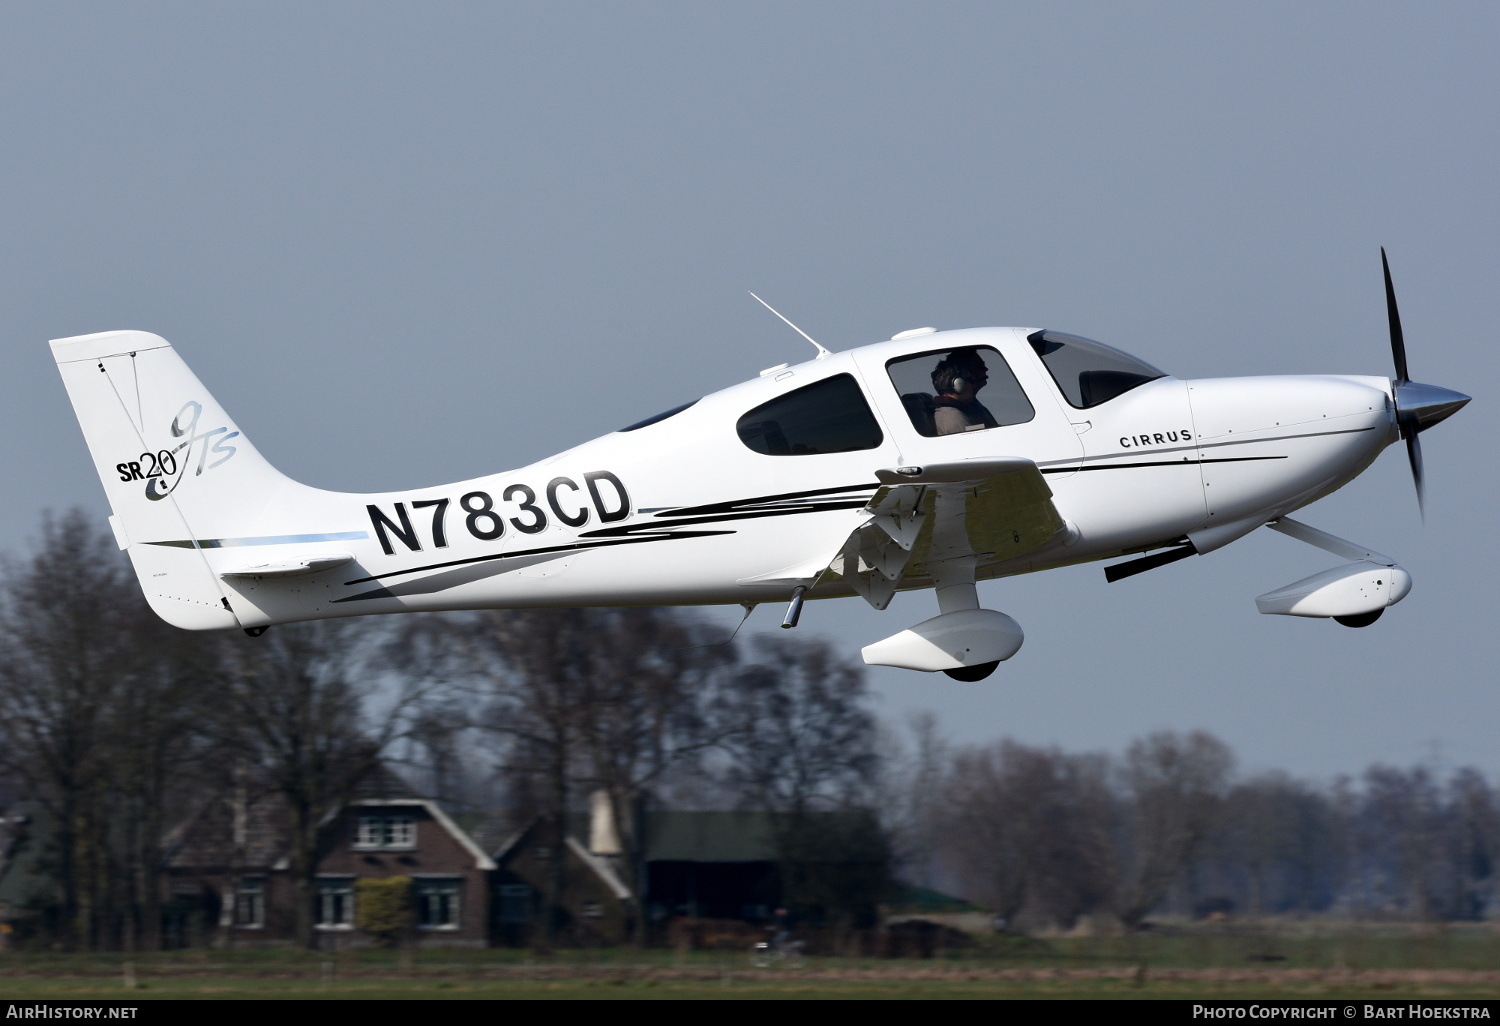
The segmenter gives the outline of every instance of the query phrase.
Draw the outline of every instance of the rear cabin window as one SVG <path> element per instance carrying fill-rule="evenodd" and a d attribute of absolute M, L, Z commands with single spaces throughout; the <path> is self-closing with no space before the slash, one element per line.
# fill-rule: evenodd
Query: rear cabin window
<path fill-rule="evenodd" d="M 935 351 L 888 360 L 887 372 L 917 433 L 929 437 L 975 431 L 1028 422 L 1034 418 L 1035 410 L 1003 357 L 992 347 L 966 347 Z"/>
<path fill-rule="evenodd" d="M 759 453 L 775 456 L 827 454 L 873 449 L 883 442 L 883 434 L 859 386 L 851 374 L 839 374 L 795 390 L 754 408 L 740 418 L 736 426 L 739 437 L 746 446 Z"/>
<path fill-rule="evenodd" d="M 621 432 L 630 432 L 662 422 L 688 409 L 697 403 L 698 399 L 694 400 L 634 423 L 618 430 Z"/>
<path fill-rule="evenodd" d="M 1104 403 L 1146 382 L 1166 376 L 1164 372 L 1124 352 L 1090 339 L 1043 329 L 1028 336 L 1028 340 L 1041 358 L 1070 405 L 1079 409 L 1087 409 Z"/>

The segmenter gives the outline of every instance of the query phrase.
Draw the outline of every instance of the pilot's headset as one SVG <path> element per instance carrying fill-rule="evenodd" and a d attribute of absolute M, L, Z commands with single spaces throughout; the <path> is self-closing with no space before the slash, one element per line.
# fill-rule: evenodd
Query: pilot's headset
<path fill-rule="evenodd" d="M 935 370 L 940 369 L 945 364 L 953 367 L 956 373 L 948 387 L 948 391 L 955 393 L 961 390 L 965 386 L 966 380 L 958 369 L 962 364 L 954 360 L 954 354 L 949 354 L 939 365 Z"/>
<path fill-rule="evenodd" d="M 967 380 L 958 369 L 964 365 L 973 365 L 973 361 L 979 360 L 978 354 L 971 350 L 957 351 L 949 355 L 948 360 L 952 362 L 959 353 L 966 353 L 966 358 L 956 362 L 955 371 L 957 371 L 950 387 L 953 392 L 958 392 L 965 386 Z"/>

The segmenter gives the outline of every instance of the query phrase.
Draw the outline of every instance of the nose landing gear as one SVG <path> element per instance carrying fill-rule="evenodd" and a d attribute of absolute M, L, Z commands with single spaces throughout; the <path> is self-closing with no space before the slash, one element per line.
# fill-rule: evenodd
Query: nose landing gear
<path fill-rule="evenodd" d="M 977 682 L 990 676 L 999 665 L 999 661 L 998 660 L 972 666 L 950 669 L 946 669 L 942 672 L 953 679 L 964 682 Z"/>
<path fill-rule="evenodd" d="M 1384 611 L 1384 607 L 1369 612 L 1353 615 L 1332 617 L 1336 622 L 1346 627 L 1353 628 L 1363 628 L 1371 625 L 1379 619 Z"/>

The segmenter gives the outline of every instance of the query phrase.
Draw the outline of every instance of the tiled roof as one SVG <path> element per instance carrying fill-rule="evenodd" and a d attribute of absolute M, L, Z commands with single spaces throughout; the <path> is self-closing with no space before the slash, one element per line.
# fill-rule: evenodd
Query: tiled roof
<path fill-rule="evenodd" d="M 383 763 L 378 763 L 357 783 L 350 800 L 389 799 L 410 799 L 427 797 L 420 794 L 398 774 Z"/>
<path fill-rule="evenodd" d="M 276 794 L 237 798 L 220 796 L 211 799 L 195 816 L 172 833 L 167 839 L 165 863 L 169 868 L 194 869 L 221 867 L 228 869 L 269 869 L 286 850 L 289 835 L 284 804 Z"/>
<path fill-rule="evenodd" d="M 169 834 L 165 846 L 165 864 L 170 868 L 197 869 L 216 868 L 268 870 L 286 855 L 290 836 L 284 802 L 274 793 L 247 793 L 238 796 L 221 794 L 209 800 L 197 814 Z M 352 801 L 418 798 L 414 789 L 396 773 L 383 764 L 378 764 L 355 786 Z"/>

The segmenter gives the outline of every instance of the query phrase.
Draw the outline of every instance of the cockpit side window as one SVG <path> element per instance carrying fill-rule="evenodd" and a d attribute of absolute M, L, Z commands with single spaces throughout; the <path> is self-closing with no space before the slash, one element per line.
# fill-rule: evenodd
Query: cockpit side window
<path fill-rule="evenodd" d="M 1100 405 L 1146 382 L 1166 376 L 1165 372 L 1110 346 L 1082 337 L 1043 329 L 1028 336 L 1028 340 L 1041 358 L 1070 405 L 1081 410 Z"/>
<path fill-rule="evenodd" d="M 1033 407 L 1002 355 L 992 347 L 962 347 L 895 358 L 886 363 L 888 374 L 915 429 L 926 437 L 969 432 L 1028 422 L 1036 415 Z"/>
<path fill-rule="evenodd" d="M 738 435 L 746 446 L 759 453 L 775 456 L 827 454 L 872 449 L 882 444 L 883 434 L 858 384 L 851 374 L 838 374 L 782 395 L 747 412 L 736 424 Z"/>

